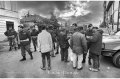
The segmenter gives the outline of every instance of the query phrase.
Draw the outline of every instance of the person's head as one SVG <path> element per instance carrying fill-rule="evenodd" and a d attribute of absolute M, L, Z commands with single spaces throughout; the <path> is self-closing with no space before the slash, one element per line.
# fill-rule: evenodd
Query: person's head
<path fill-rule="evenodd" d="M 11 27 L 10 25 L 9 30 L 12 30 L 12 26 Z"/>
<path fill-rule="evenodd" d="M 46 30 L 46 26 L 44 24 L 40 26 L 42 27 L 42 30 Z"/>
<path fill-rule="evenodd" d="M 35 25 L 33 25 L 32 29 L 35 29 Z"/>
<path fill-rule="evenodd" d="M 76 32 L 81 32 L 83 29 L 83 27 L 78 27 L 76 28 L 75 29 Z"/>
<path fill-rule="evenodd" d="M 92 23 L 91 25 L 90 23 L 88 26 L 88 29 L 92 29 L 93 27 Z"/>
<path fill-rule="evenodd" d="M 77 27 L 77 25 L 78 24 L 74 23 L 71 25 Z"/>
<path fill-rule="evenodd" d="M 98 30 L 98 27 L 93 27 L 92 29 L 94 32 Z"/>
<path fill-rule="evenodd" d="M 23 29 L 23 26 L 21 25 L 19 25 L 18 28 L 19 31 Z"/>
<path fill-rule="evenodd" d="M 83 31 L 83 27 L 78 27 L 78 31 L 81 31 L 79 32 Z"/>

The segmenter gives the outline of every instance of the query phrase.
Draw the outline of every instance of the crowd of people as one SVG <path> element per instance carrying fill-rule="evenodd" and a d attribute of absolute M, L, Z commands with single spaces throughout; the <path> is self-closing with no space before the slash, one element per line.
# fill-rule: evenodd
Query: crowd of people
<path fill-rule="evenodd" d="M 26 50 L 30 56 L 31 61 L 33 58 L 33 53 L 30 48 L 31 42 L 32 41 L 34 48 L 34 52 L 38 51 L 39 52 L 41 53 L 42 61 L 42 65 L 41 69 L 44 70 L 46 70 L 46 58 L 47 60 L 48 71 L 49 70 L 51 69 L 51 61 L 50 57 L 55 57 L 57 53 L 58 54 L 60 53 L 61 55 L 61 61 L 68 62 L 69 62 L 68 57 L 68 50 L 70 47 L 73 53 L 73 59 L 72 63 L 73 65 L 73 69 L 83 70 L 83 63 L 87 62 L 86 61 L 86 57 L 88 53 L 89 57 L 88 55 L 89 70 L 92 71 L 96 71 L 96 72 L 100 70 L 100 59 L 102 44 L 102 35 L 103 31 L 95 26 L 94 28 L 92 24 L 89 24 L 87 30 L 84 30 L 83 27 L 78 27 L 77 24 L 73 24 L 75 27 L 73 34 L 72 33 L 71 37 L 68 37 L 69 32 L 65 29 L 67 28 L 55 29 L 51 28 L 54 26 L 50 25 L 49 27 L 45 27 L 47 26 L 43 24 L 42 25 L 38 25 L 38 27 L 41 27 L 41 30 L 36 30 L 35 28 L 36 26 L 34 25 L 31 30 L 29 27 L 28 27 L 24 25 L 19 25 L 18 28 L 18 32 L 17 32 L 11 27 L 8 28 L 10 29 L 6 31 L 5 34 L 8 38 L 9 43 L 10 47 L 9 51 L 11 51 L 14 47 L 16 51 L 18 49 L 16 48 L 21 49 L 21 51 L 22 59 L 19 61 L 25 61 L 26 59 Z M 70 39 L 70 44 L 69 42 Z M 59 50 L 60 47 L 60 51 Z"/>

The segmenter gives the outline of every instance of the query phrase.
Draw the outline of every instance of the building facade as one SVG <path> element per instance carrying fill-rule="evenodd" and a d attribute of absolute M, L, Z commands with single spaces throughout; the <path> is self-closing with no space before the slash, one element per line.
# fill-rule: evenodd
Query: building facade
<path fill-rule="evenodd" d="M 120 26 L 119 17 L 119 13 L 120 5 L 119 7 L 120 3 L 119 1 L 104 1 L 104 5 L 103 3 L 104 9 L 104 19 L 103 20 L 105 24 L 105 26 L 109 28 L 110 30 L 111 31 L 115 31 L 113 32 L 119 31 Z"/>
<path fill-rule="evenodd" d="M 13 1 L 0 1 L 0 34 L 2 34 L 2 36 L 7 29 L 8 31 L 9 26 L 12 26 L 14 30 L 15 28 L 16 32 L 18 30 L 18 26 L 20 23 L 19 14 L 17 10 L 17 3 Z"/>

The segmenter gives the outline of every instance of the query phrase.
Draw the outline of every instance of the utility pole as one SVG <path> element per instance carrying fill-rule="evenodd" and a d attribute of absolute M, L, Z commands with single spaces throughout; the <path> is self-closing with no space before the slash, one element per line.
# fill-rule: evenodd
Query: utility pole
<path fill-rule="evenodd" d="M 112 21 L 112 32 L 114 28 L 114 1 L 113 4 L 113 10 Z"/>
<path fill-rule="evenodd" d="M 118 16 L 117 27 L 117 32 L 119 28 L 119 10 L 120 6 L 120 2 L 119 0 L 118 11 Z"/>

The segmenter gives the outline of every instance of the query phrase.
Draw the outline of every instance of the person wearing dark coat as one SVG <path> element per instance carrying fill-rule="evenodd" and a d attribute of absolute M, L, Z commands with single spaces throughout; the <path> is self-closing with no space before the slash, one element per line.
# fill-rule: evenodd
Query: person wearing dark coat
<path fill-rule="evenodd" d="M 39 33 L 40 32 L 36 30 L 35 27 L 36 26 L 34 26 L 31 32 L 31 36 L 34 48 L 35 53 L 36 52 L 37 42 L 37 37 Z"/>
<path fill-rule="evenodd" d="M 70 39 L 67 38 L 66 29 L 64 28 L 62 28 L 60 34 L 59 33 L 59 38 L 58 39 L 61 51 L 60 54 L 61 52 L 61 61 L 69 62 L 68 61 L 68 52 L 69 44 L 68 40 Z"/>
<path fill-rule="evenodd" d="M 93 61 L 93 68 L 90 67 L 89 69 L 92 71 L 99 71 L 100 63 L 99 61 L 101 53 L 102 45 L 102 33 L 104 32 L 95 28 L 93 28 L 93 32 L 94 30 L 93 36 L 87 36 L 87 41 L 88 39 L 91 43 L 89 50 L 89 55 L 90 57 Z"/>
<path fill-rule="evenodd" d="M 9 30 L 7 30 L 4 34 L 8 37 L 9 45 L 10 46 L 9 51 L 11 51 L 14 46 L 15 50 L 17 50 L 17 49 L 15 40 L 17 36 L 17 33 L 12 27 L 11 25 L 9 28 Z"/>
<path fill-rule="evenodd" d="M 48 31 L 51 35 L 52 37 L 53 49 L 51 52 L 51 56 L 54 57 L 55 57 L 55 51 L 54 53 L 55 47 L 56 37 L 54 29 L 53 31 L 53 26 L 51 24 L 48 29 Z"/>
<path fill-rule="evenodd" d="M 19 61 L 25 61 L 26 59 L 26 50 L 30 56 L 31 60 L 33 59 L 33 56 L 31 51 L 30 48 L 31 39 L 30 32 L 29 32 L 27 27 L 25 26 L 23 26 L 19 27 L 21 28 L 19 33 L 19 37 L 21 49 L 21 54 L 23 58 Z"/>
<path fill-rule="evenodd" d="M 88 28 L 85 33 L 85 37 L 88 36 L 92 36 L 93 34 L 93 29 L 92 31 L 93 26 L 94 25 L 90 24 L 89 23 Z M 85 63 L 86 61 L 86 57 L 87 53 L 84 53 L 83 55 L 83 59 L 82 63 Z M 91 43 L 88 39 L 87 42 L 87 44 L 88 52 L 91 44 Z M 91 65 L 90 58 L 91 60 L 90 56 L 88 60 L 89 65 Z"/>

